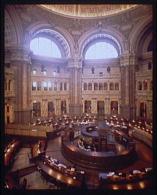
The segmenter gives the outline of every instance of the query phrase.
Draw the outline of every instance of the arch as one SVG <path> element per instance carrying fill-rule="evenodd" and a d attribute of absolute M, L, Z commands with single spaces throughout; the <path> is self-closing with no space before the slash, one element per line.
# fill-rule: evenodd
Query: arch
<path fill-rule="evenodd" d="M 20 18 L 17 13 L 15 8 L 12 6 L 8 6 L 10 5 L 6 6 L 5 11 L 5 15 L 8 19 L 9 22 L 11 26 L 8 28 L 11 29 L 12 27 L 11 36 L 12 38 L 10 39 L 12 44 L 8 45 L 9 46 L 22 46 L 23 42 L 23 31 Z M 6 20 L 5 23 L 6 25 Z"/>
<path fill-rule="evenodd" d="M 143 32 L 143 35 L 141 32 L 141 37 L 139 38 L 138 43 L 136 50 L 138 51 L 138 55 L 139 53 L 140 55 L 146 52 L 147 52 L 147 50 L 149 43 L 153 38 L 152 34 L 152 30 L 151 26 L 146 27 L 148 28 Z"/>
<path fill-rule="evenodd" d="M 141 19 L 138 23 L 137 22 L 135 26 L 130 33 L 129 37 L 130 43 L 130 51 L 134 53 L 137 53 L 139 45 L 139 42 L 141 38 L 142 37 L 144 32 L 152 25 L 152 16 L 147 17 L 144 21 L 143 19 L 141 22 Z"/>
<path fill-rule="evenodd" d="M 14 23 L 13 23 L 11 18 L 10 18 L 9 14 L 5 9 L 5 46 L 8 47 L 14 46 L 18 45 L 18 39 Z"/>
<path fill-rule="evenodd" d="M 153 39 L 152 41 L 153 36 L 151 30 L 152 29 L 148 29 L 146 32 L 149 34 L 144 33 L 146 34 L 141 41 L 141 45 L 140 43 L 141 48 L 140 49 L 142 53 L 147 52 L 148 52 L 148 47 L 151 41 L 153 45 Z"/>
<path fill-rule="evenodd" d="M 53 28 L 51 24 L 46 23 L 37 22 L 31 25 L 26 29 L 25 40 L 25 45 L 28 49 L 29 48 L 30 42 L 32 38 L 36 36 L 40 33 L 44 33 L 48 35 L 58 42 L 63 49 L 65 54 L 66 58 L 71 58 L 69 57 L 73 56 L 74 46 L 74 41 L 71 35 L 65 30 L 61 28 Z"/>
<path fill-rule="evenodd" d="M 108 28 L 99 30 L 94 28 L 88 31 L 81 36 L 78 42 L 79 44 L 79 56 L 83 57 L 84 50 L 87 45 L 88 44 L 98 38 L 102 38 L 106 39 L 107 38 L 111 40 L 114 42 L 119 52 L 119 56 L 120 55 L 126 50 L 128 50 L 128 46 L 126 38 L 118 31 L 113 28 Z"/>

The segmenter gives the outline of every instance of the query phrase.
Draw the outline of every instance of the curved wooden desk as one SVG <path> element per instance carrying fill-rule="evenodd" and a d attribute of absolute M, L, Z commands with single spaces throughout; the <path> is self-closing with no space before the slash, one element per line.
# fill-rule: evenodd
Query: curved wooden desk
<path fill-rule="evenodd" d="M 51 178 L 58 180 L 56 181 L 60 181 L 60 182 L 72 187 L 80 187 L 81 185 L 81 181 L 80 181 L 77 179 L 71 176 L 70 178 L 70 176 L 63 173 L 58 170 L 58 171 L 50 166 L 49 164 L 41 162 L 39 162 L 38 166 L 40 167 L 43 172 L 47 174 L 50 178 L 53 177 Z"/>

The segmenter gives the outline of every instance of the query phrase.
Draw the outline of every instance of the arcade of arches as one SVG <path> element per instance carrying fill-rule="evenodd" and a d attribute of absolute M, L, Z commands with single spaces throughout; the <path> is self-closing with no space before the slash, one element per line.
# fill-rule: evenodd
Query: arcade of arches
<path fill-rule="evenodd" d="M 80 115 L 83 113 L 99 114 L 110 115 L 114 112 L 129 119 L 145 118 L 151 121 L 152 117 L 152 71 L 153 67 L 152 60 L 152 35 L 151 6 L 135 6 L 132 12 L 128 10 L 124 13 L 106 18 L 86 18 L 82 19 L 68 18 L 51 13 L 51 18 L 48 18 L 47 11 L 35 6 L 7 6 L 5 12 L 5 62 L 6 66 L 5 71 L 5 123 L 28 123 L 34 116 L 45 117 L 49 116 L 50 112 L 57 116 L 63 113 L 73 115 Z M 46 22 L 42 22 L 35 17 L 40 10 Z M 135 22 L 133 15 L 138 13 L 138 9 L 141 9 Z M 124 18 L 129 18 L 129 24 Z M 34 13 L 32 10 L 38 10 Z M 123 14 L 127 16 L 122 18 Z"/>
<path fill-rule="evenodd" d="M 153 40 L 152 5 L 142 5 L 122 6 L 121 9 L 114 5 L 115 12 L 108 8 L 107 15 L 99 13 L 100 9 L 96 6 L 95 9 L 86 9 L 80 6 L 79 10 L 88 11 L 81 16 L 81 12 L 70 14 L 66 8 L 61 11 L 63 6 L 58 7 L 59 13 L 55 7 L 34 5 L 7 5 L 5 8 L 5 108 L 5 119 L 6 129 L 12 127 L 8 125 L 18 125 L 18 130 L 34 123 L 34 121 L 51 119 L 64 116 L 75 117 L 83 116 L 108 117 L 115 116 L 124 118 L 129 121 L 138 120 L 152 122 L 152 79 L 153 61 L 152 57 L 153 47 Z M 67 15 L 62 12 L 67 11 Z M 10 136 L 9 130 L 7 132 Z"/>

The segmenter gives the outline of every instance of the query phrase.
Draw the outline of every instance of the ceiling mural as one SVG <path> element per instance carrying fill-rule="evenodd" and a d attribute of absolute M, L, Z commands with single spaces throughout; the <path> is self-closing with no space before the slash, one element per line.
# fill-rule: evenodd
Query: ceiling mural
<path fill-rule="evenodd" d="M 84 5 L 74 4 L 41 4 L 39 6 L 49 10 L 55 13 L 57 13 L 61 15 L 73 17 L 89 18 L 106 16 L 114 14 L 130 9 L 140 6 L 136 4 L 94 4 L 88 4 Z"/>

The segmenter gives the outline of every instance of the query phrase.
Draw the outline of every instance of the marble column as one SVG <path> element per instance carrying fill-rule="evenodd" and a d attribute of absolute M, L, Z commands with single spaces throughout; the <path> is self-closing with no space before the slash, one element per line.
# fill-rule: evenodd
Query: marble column
<path fill-rule="evenodd" d="M 15 107 L 14 112 L 15 110 L 15 122 L 18 123 L 29 123 L 31 120 L 31 106 L 30 108 L 31 99 L 30 101 L 31 95 L 31 89 L 30 91 L 31 83 L 30 85 L 31 77 L 31 69 L 30 65 L 29 51 L 25 50 L 21 48 L 13 48 L 11 52 L 11 62 L 15 69 L 15 95 L 16 93 Z"/>
<path fill-rule="evenodd" d="M 70 95 L 69 114 L 73 116 L 75 115 L 78 116 L 82 114 L 82 77 L 81 60 L 79 59 L 70 59 L 69 61 L 68 68 L 70 72 L 70 81 L 69 85 Z"/>
<path fill-rule="evenodd" d="M 130 119 L 134 119 L 136 114 L 135 111 L 135 95 L 136 91 L 135 78 L 135 68 L 136 58 L 134 55 L 128 54 L 127 55 L 123 55 L 120 60 L 121 66 L 121 99 L 120 114 L 124 117 Z"/>

